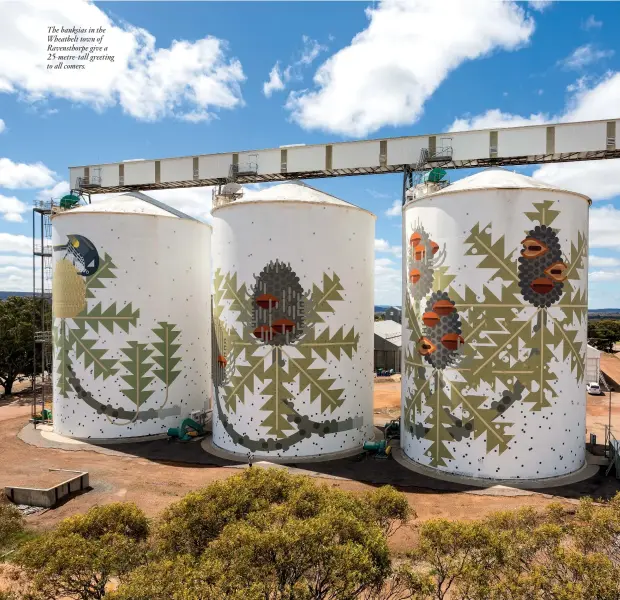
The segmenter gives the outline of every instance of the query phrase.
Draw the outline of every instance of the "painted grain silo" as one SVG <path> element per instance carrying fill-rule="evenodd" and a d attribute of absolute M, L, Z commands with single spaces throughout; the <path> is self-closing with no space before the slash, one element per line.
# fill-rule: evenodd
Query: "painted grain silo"
<path fill-rule="evenodd" d="M 213 211 L 213 284 L 214 378 L 213 445 L 243 458 L 251 455 L 277 461 L 297 457 L 328 457 L 357 452 L 366 440 L 373 438 L 372 399 L 374 224 L 373 214 L 302 183 L 285 183 L 231 201 L 218 201 Z"/>
<path fill-rule="evenodd" d="M 210 327 L 210 227 L 141 193 L 130 193 L 56 214 L 52 220 L 53 259 L 54 375 L 53 421 L 55 433 L 80 439 L 117 439 L 163 434 L 193 412 L 207 409 L 210 399 L 211 334 Z"/>
<path fill-rule="evenodd" d="M 575 472 L 585 464 L 585 370 L 587 305 L 588 198 L 503 169 L 487 169 L 425 197 L 409 200 L 403 211 L 404 247 L 403 342 L 406 346 L 404 376 L 402 380 L 402 448 L 409 459 L 439 471 L 471 477 L 506 480 L 550 478 Z"/>

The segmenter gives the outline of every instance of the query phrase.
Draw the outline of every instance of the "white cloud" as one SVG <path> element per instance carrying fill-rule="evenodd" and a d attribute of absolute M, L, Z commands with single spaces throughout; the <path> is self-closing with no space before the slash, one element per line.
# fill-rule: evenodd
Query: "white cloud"
<path fill-rule="evenodd" d="M 597 201 L 610 199 L 620 194 L 620 159 L 609 159 L 607 160 L 549 164 L 540 166 L 531 176 L 536 179 L 552 185 L 584 194 Z"/>
<path fill-rule="evenodd" d="M 385 211 L 386 216 L 390 217 L 394 217 L 401 216 L 402 212 L 402 201 L 400 200 L 394 200 L 392 205 L 389 209 Z"/>
<path fill-rule="evenodd" d="M 587 44 L 577 48 L 567 57 L 557 63 L 567 69 L 576 69 L 578 70 L 597 62 L 605 58 L 609 58 L 614 55 L 614 50 L 598 50 L 594 48 L 592 44 Z"/>
<path fill-rule="evenodd" d="M 602 257 L 594 255 L 590 255 L 588 258 L 588 264 L 589 268 L 596 267 L 620 267 L 620 258 L 608 257 Z"/>
<path fill-rule="evenodd" d="M 140 120 L 151 121 L 168 116 L 184 117 L 194 114 L 204 114 L 210 109 L 230 109 L 243 104 L 239 85 L 245 78 L 240 61 L 228 57 L 226 42 L 211 36 L 193 42 L 174 40 L 169 48 L 156 48 L 156 38 L 145 30 L 126 23 L 116 23 L 102 10 L 93 3 L 82 0 L 51 3 L 38 0 L 22 0 L 18 2 L 3 3 L 0 37 L 4 42 L 0 50 L 0 91 L 16 93 L 30 102 L 55 97 L 89 105 L 98 110 L 120 104 L 124 112 Z M 68 27 L 78 24 L 106 28 L 103 45 L 109 47 L 107 54 L 114 56 L 114 61 L 96 61 L 88 64 L 84 70 L 48 70 L 46 60 L 48 43 L 48 28 L 51 24 Z"/>
<path fill-rule="evenodd" d="M 27 291 L 28 289 L 32 290 L 32 272 L 33 271 L 13 266 L 0 266 L 0 289 L 4 291 Z M 28 288 L 28 282 L 30 283 Z"/>
<path fill-rule="evenodd" d="M 615 250 L 620 250 L 620 210 L 611 205 L 594 208 L 590 210 L 590 225 L 589 248 L 607 248 Z"/>
<path fill-rule="evenodd" d="M 273 92 L 283 90 L 285 87 L 280 71 L 279 62 L 276 63 L 269 73 L 269 80 L 263 83 L 263 93 L 267 98 L 271 97 Z"/>
<path fill-rule="evenodd" d="M 533 9 L 540 12 L 544 12 L 549 6 L 553 4 L 554 0 L 529 0 L 528 5 Z"/>
<path fill-rule="evenodd" d="M 620 106 L 620 72 L 610 72 L 600 81 L 592 87 L 588 87 L 586 81 L 582 79 L 578 81 L 578 88 L 576 92 L 570 99 L 565 113 L 560 119 L 565 122 L 591 120 L 614 119 L 618 118 L 618 106 Z"/>
<path fill-rule="evenodd" d="M 567 87 L 567 91 L 571 93 L 564 110 L 560 115 L 551 116 L 543 113 L 532 114 L 528 117 L 503 112 L 498 109 L 490 109 L 482 114 L 454 120 L 448 131 L 462 131 L 471 129 L 505 127 L 543 124 L 549 122 L 569 122 L 593 120 L 614 119 L 618 118 L 618 106 L 620 106 L 620 72 L 609 72 L 602 78 L 590 85 L 592 78 L 587 77 L 581 77 L 573 84 Z"/>
<path fill-rule="evenodd" d="M 11 253 L 27 254 L 31 255 L 33 249 L 32 242 L 32 238 L 24 235 L 18 235 L 0 232 L 0 252 Z"/>
<path fill-rule="evenodd" d="M 38 192 L 36 196 L 36 200 L 41 200 L 58 199 L 65 195 L 69 193 L 70 189 L 70 184 L 66 181 L 57 182 L 53 187 L 44 189 Z"/>
<path fill-rule="evenodd" d="M 204 122 L 209 121 L 215 118 L 215 114 L 207 111 L 194 111 L 182 114 L 177 117 L 179 120 L 194 123 Z"/>
<path fill-rule="evenodd" d="M 304 65 L 310 65 L 318 56 L 322 52 L 327 50 L 326 46 L 322 45 L 316 40 L 313 39 L 306 35 L 302 35 L 303 48 L 301 58 L 297 62 L 297 64 Z"/>
<path fill-rule="evenodd" d="M 620 270 L 613 270 L 609 271 L 605 270 L 600 270 L 598 271 L 594 271 L 589 273 L 588 277 L 589 281 L 593 282 L 604 281 L 611 281 L 620 282 Z"/>
<path fill-rule="evenodd" d="M 55 173 L 39 162 L 31 164 L 21 163 L 16 163 L 7 158 L 0 158 L 0 186 L 11 189 L 24 188 L 39 188 L 55 184 Z"/>
<path fill-rule="evenodd" d="M 402 249 L 400 245 L 394 246 L 390 245 L 388 241 L 383 239 L 377 238 L 374 244 L 375 251 L 381 253 L 389 253 L 394 255 L 398 257 L 402 257 Z M 377 260 L 382 260 L 381 258 Z"/>
<path fill-rule="evenodd" d="M 517 127 L 529 125 L 538 125 L 543 124 L 549 121 L 548 115 L 541 113 L 532 114 L 528 117 L 506 113 L 498 109 L 490 109 L 484 113 L 476 116 L 457 119 L 450 125 L 448 131 L 453 132 L 482 129 L 488 129 L 510 127 Z"/>
<path fill-rule="evenodd" d="M 582 28 L 587 31 L 593 29 L 597 28 L 601 28 L 603 24 L 603 22 L 596 19 L 594 15 L 590 15 L 587 19 L 582 25 Z"/>
<path fill-rule="evenodd" d="M 385 199 L 390 197 L 390 194 L 379 192 L 375 190 L 371 189 L 366 189 L 366 192 L 372 196 L 373 198 L 380 199 Z"/>
<path fill-rule="evenodd" d="M 369 26 L 354 37 L 351 44 L 330 57 L 317 71 L 314 78 L 315 89 L 291 92 L 286 105 L 295 121 L 305 129 L 317 129 L 350 136 L 364 136 L 384 126 L 409 125 L 422 115 L 424 104 L 448 75 L 463 62 L 483 57 L 497 49 L 514 50 L 528 42 L 534 30 L 534 21 L 515 2 L 489 2 L 485 0 L 447 0 L 443 2 L 428 0 L 384 0 L 375 8 L 366 8 Z M 438 24 L 441 32 L 438 38 Z"/>
<path fill-rule="evenodd" d="M 375 304 L 394 305 L 400 305 L 402 301 L 402 280 L 401 265 L 387 258 L 377 258 L 375 261 Z"/>
<path fill-rule="evenodd" d="M 505 113 L 497 109 L 491 109 L 480 115 L 456 120 L 451 126 L 452 130 L 504 127 L 531 124 L 543 124 L 547 122 L 568 122 L 609 119 L 617 119 L 620 102 L 620 72 L 607 74 L 596 82 L 587 77 L 581 77 L 568 89 L 572 93 L 562 114 L 554 116 L 538 114 L 527 117 Z M 557 186 L 586 194 L 594 200 L 605 200 L 620 194 L 620 160 L 604 160 L 541 165 L 533 174 L 534 178 Z"/>
<path fill-rule="evenodd" d="M 0 119 L 0 133 L 4 132 L 6 129 L 6 125 L 4 120 Z"/>
<path fill-rule="evenodd" d="M 263 83 L 263 93 L 268 99 L 276 91 L 282 91 L 291 80 L 300 81 L 303 79 L 301 69 L 308 66 L 318 57 L 321 52 L 328 50 L 326 46 L 321 45 L 318 41 L 311 38 L 303 34 L 302 39 L 303 47 L 300 57 L 287 66 L 285 69 L 281 69 L 279 60 L 274 66 L 269 73 L 269 80 Z"/>
<path fill-rule="evenodd" d="M 24 203 L 14 196 L 7 196 L 0 194 L 0 213 L 6 221 L 15 222 L 24 222 L 22 215 L 24 213 L 28 210 L 28 206 Z"/>

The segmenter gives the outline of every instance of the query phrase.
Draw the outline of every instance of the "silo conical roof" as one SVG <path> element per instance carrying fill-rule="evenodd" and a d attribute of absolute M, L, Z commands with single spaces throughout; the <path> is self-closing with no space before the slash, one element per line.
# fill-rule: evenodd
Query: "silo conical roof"
<path fill-rule="evenodd" d="M 226 204 L 222 207 L 248 203 L 277 202 L 286 202 L 335 205 L 360 210 L 371 213 L 356 205 L 345 201 L 332 195 L 299 181 L 294 181 L 275 185 L 268 188 L 257 191 L 246 191 L 244 196 L 232 203 Z"/>
<path fill-rule="evenodd" d="M 86 205 L 77 207 L 68 211 L 72 214 L 79 212 L 135 214 L 158 216 L 196 220 L 192 217 L 141 192 L 130 192 L 101 200 Z M 69 213 L 58 213 L 57 216 Z"/>
<path fill-rule="evenodd" d="M 434 197 L 447 194 L 475 190 L 508 189 L 531 189 L 567 192 L 580 196 L 588 200 L 590 200 L 587 196 L 570 190 L 566 190 L 552 185 L 522 174 L 516 173 L 507 169 L 495 167 L 483 170 L 475 174 L 457 181 L 439 191 L 426 197 Z"/>

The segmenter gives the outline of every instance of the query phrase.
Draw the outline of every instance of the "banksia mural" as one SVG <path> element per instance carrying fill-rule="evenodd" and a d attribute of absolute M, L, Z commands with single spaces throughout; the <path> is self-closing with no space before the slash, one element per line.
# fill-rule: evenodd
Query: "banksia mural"
<path fill-rule="evenodd" d="M 417 461 L 442 470 L 488 477 L 542 477 L 579 469 L 585 433 L 581 417 L 584 392 L 585 329 L 587 322 L 587 284 L 580 279 L 586 276 L 587 232 L 587 204 L 583 198 L 570 197 L 586 215 L 561 220 L 569 230 L 556 229 L 560 205 L 552 199 L 518 204 L 529 207 L 515 219 L 501 215 L 502 226 L 524 222 L 519 245 L 507 246 L 505 230 L 495 228 L 491 217 L 468 224 L 461 243 L 444 246 L 439 238 L 437 209 L 413 204 L 405 212 L 410 243 L 407 255 L 408 290 L 405 296 L 405 366 L 403 384 L 404 451 Z M 470 216 L 463 208 L 463 223 Z M 507 456 L 506 463 L 497 457 Z M 568 245 L 560 242 L 568 237 Z"/>
<path fill-rule="evenodd" d="M 129 302 L 122 306 L 113 301 L 106 306 L 96 299 L 97 291 L 106 287 L 106 282 L 116 278 L 116 267 L 111 256 L 104 252 L 102 257 L 92 241 L 81 235 L 69 235 L 66 243 L 54 245 L 55 260 L 53 284 L 53 337 L 55 352 L 55 389 L 58 396 L 88 405 L 97 415 L 104 415 L 111 424 L 122 426 L 138 421 L 145 421 L 181 413 L 178 407 L 161 412 L 168 402 L 169 390 L 180 373 L 178 352 L 181 346 L 178 340 L 180 332 L 175 324 L 163 321 L 152 323 L 148 339 L 135 339 L 135 331 L 140 323 L 140 309 Z M 117 386 L 131 408 L 125 409 L 97 397 L 89 388 L 89 381 L 105 380 L 111 390 Z M 121 348 L 122 357 L 112 355 L 100 334 L 104 331 L 127 338 Z M 143 406 L 155 392 L 155 380 L 162 382 L 165 389 L 162 405 L 145 410 Z M 87 382 L 76 375 L 75 363 L 81 363 L 84 370 L 92 369 L 92 375 Z"/>
<path fill-rule="evenodd" d="M 328 364 L 351 360 L 358 350 L 359 335 L 353 327 L 330 328 L 328 316 L 335 314 L 343 297 L 343 288 L 337 273 L 324 273 L 321 280 L 304 289 L 291 264 L 276 259 L 269 262 L 255 277 L 251 287 L 239 282 L 236 273 L 226 273 L 219 269 L 215 272 L 213 302 L 213 374 L 215 390 L 215 409 L 228 437 L 235 443 L 252 452 L 285 452 L 304 439 L 323 438 L 327 435 L 361 428 L 362 419 L 356 415 L 339 420 L 330 416 L 345 403 L 345 390 L 339 387 Z M 232 424 L 240 418 L 246 426 L 253 420 L 249 413 L 260 415 L 258 422 L 251 424 L 257 435 L 243 433 L 249 428 Z M 248 412 L 248 402 L 259 397 L 259 412 Z M 224 310 L 233 316 L 224 321 Z"/>

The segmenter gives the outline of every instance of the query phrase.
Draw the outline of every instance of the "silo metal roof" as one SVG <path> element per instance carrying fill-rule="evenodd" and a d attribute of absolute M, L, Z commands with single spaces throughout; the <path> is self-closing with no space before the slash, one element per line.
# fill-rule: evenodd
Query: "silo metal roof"
<path fill-rule="evenodd" d="M 495 167 L 487 169 L 465 178 L 461 179 L 437 192 L 428 195 L 427 198 L 453 193 L 474 190 L 511 189 L 534 189 L 568 193 L 576 195 L 590 201 L 590 198 L 580 193 L 567 190 L 551 185 L 528 176 L 513 172 L 507 169 Z"/>
<path fill-rule="evenodd" d="M 242 204 L 269 202 L 284 202 L 318 204 L 326 204 L 345 207 L 363 211 L 375 217 L 373 213 L 351 203 L 345 201 L 315 188 L 300 181 L 296 181 L 276 185 L 255 192 L 246 190 L 241 198 L 230 203 L 217 208 L 217 209 Z"/>
<path fill-rule="evenodd" d="M 56 217 L 64 214 L 80 212 L 105 213 L 138 214 L 157 216 L 162 216 L 192 220 L 197 220 L 192 217 L 149 196 L 140 192 L 129 192 L 86 205 L 77 207 L 65 212 L 57 213 Z"/>

